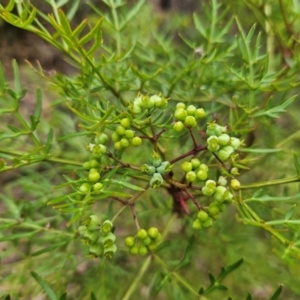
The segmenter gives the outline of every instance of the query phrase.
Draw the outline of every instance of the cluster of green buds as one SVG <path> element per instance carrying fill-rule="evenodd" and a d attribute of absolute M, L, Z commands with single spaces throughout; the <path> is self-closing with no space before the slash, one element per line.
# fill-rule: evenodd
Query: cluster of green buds
<path fill-rule="evenodd" d="M 236 150 L 241 146 L 243 145 L 242 141 L 238 138 L 234 137 L 232 137 L 226 133 L 228 131 L 227 130 L 226 126 L 221 126 L 214 121 L 215 122 L 208 123 L 206 134 L 208 136 L 207 141 L 207 147 L 210 152 L 212 152 L 216 153 L 219 158 L 223 161 L 227 161 L 234 152 Z"/>
<path fill-rule="evenodd" d="M 125 246 L 129 248 L 129 252 L 133 255 L 146 255 L 150 252 L 152 252 L 156 250 L 158 244 L 161 240 L 161 234 L 157 228 L 156 227 L 152 227 L 147 230 L 145 229 L 139 229 L 136 235 L 134 236 L 129 236 L 125 238 L 124 242 Z"/>
<path fill-rule="evenodd" d="M 227 184 L 227 179 L 221 175 L 216 183 L 214 180 L 207 180 L 202 188 L 202 194 L 206 196 L 210 196 L 214 199 L 205 210 L 201 210 L 198 212 L 197 219 L 193 223 L 193 227 L 196 231 L 204 227 L 208 227 L 212 225 L 214 221 L 218 218 L 220 214 L 224 209 L 225 205 L 230 203 L 233 199 L 233 195 L 226 186 Z M 237 180 L 233 179 L 231 182 L 231 186 L 237 184 Z"/>
<path fill-rule="evenodd" d="M 94 258 L 103 256 L 103 255 L 109 259 L 111 259 L 117 250 L 115 243 L 116 237 L 112 232 L 113 226 L 112 222 L 109 220 L 104 221 L 102 225 L 100 226 L 98 217 L 95 215 L 91 215 L 83 222 L 81 226 L 79 226 L 77 232 L 83 241 L 87 244 L 89 251 L 89 256 Z"/>
<path fill-rule="evenodd" d="M 124 118 L 120 120 L 120 124 L 116 127 L 111 137 L 113 142 L 114 142 L 114 146 L 115 150 L 121 150 L 129 147 L 130 143 L 134 146 L 138 147 L 142 144 L 142 140 L 139 136 L 135 136 L 135 131 L 131 129 L 131 120 L 128 118 Z"/>
<path fill-rule="evenodd" d="M 188 183 L 189 182 L 193 182 L 198 179 L 198 180 L 203 181 L 207 179 L 208 177 L 208 173 L 209 169 L 207 165 L 206 164 L 202 164 L 200 160 L 196 158 L 193 158 L 189 161 L 184 161 L 181 166 L 182 170 L 186 173 L 185 177 Z"/>
<path fill-rule="evenodd" d="M 176 131 L 181 131 L 186 127 L 190 128 L 192 127 L 196 127 L 197 125 L 197 120 L 204 118 L 206 115 L 205 109 L 201 108 L 197 108 L 196 106 L 192 105 L 187 106 L 183 103 L 181 102 L 176 105 L 176 109 L 174 113 L 175 121 L 173 128 Z"/>
<path fill-rule="evenodd" d="M 138 94 L 137 96 L 132 103 L 130 103 L 129 107 L 132 113 L 134 114 L 138 114 L 142 113 L 145 109 L 150 109 L 154 108 L 165 109 L 168 104 L 168 100 L 160 95 L 151 95 L 153 96 Z"/>
<path fill-rule="evenodd" d="M 172 168 L 172 165 L 167 161 L 162 161 L 162 160 L 157 152 L 153 151 L 152 157 L 151 160 L 151 165 L 145 164 L 141 166 L 141 172 L 146 173 L 150 175 L 152 175 L 152 177 L 150 181 L 150 185 L 152 188 L 156 188 L 160 186 L 161 186 L 164 181 L 162 176 L 170 172 Z"/>

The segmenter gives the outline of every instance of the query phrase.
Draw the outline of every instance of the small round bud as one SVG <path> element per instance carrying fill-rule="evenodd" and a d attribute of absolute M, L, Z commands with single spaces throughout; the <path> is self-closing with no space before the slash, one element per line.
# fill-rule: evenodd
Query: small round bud
<path fill-rule="evenodd" d="M 137 136 L 133 138 L 131 142 L 133 146 L 137 147 L 141 145 L 142 143 L 142 139 L 139 137 Z"/>
<path fill-rule="evenodd" d="M 125 137 L 128 139 L 133 139 L 134 137 L 135 132 L 132 130 L 127 129 L 126 131 L 125 129 Z"/>
<path fill-rule="evenodd" d="M 130 249 L 129 251 L 131 253 L 129 254 L 136 255 L 139 253 L 139 249 L 137 245 L 133 245 Z"/>
<path fill-rule="evenodd" d="M 239 190 L 241 186 L 240 182 L 236 179 L 232 179 L 231 182 L 231 187 L 235 190 Z"/>
<path fill-rule="evenodd" d="M 209 218 L 209 216 L 206 211 L 202 210 L 200 210 L 197 215 L 197 218 L 202 222 L 204 222 L 208 220 Z"/>
<path fill-rule="evenodd" d="M 144 245 L 140 245 L 139 250 L 139 254 L 143 256 L 147 255 L 148 253 L 148 248 Z"/>
<path fill-rule="evenodd" d="M 157 228 L 156 227 L 153 227 L 149 228 L 147 232 L 150 238 L 155 239 L 156 239 L 159 234 L 159 232 Z"/>
<path fill-rule="evenodd" d="M 116 133 L 120 136 L 126 135 L 125 134 L 126 129 L 123 127 L 123 126 L 119 125 L 115 130 Z"/>
<path fill-rule="evenodd" d="M 101 182 L 98 182 L 93 185 L 93 189 L 94 191 L 98 191 L 102 189 L 103 185 Z"/>
<path fill-rule="evenodd" d="M 129 147 L 130 143 L 128 139 L 126 138 L 122 138 L 120 141 L 121 146 L 122 148 L 126 148 Z"/>
<path fill-rule="evenodd" d="M 122 138 L 115 132 L 114 131 L 111 137 L 113 142 L 116 142 L 120 140 Z"/>
<path fill-rule="evenodd" d="M 195 181 L 197 177 L 195 172 L 194 171 L 190 171 L 188 172 L 187 172 L 185 177 L 188 182 L 191 182 Z"/>
<path fill-rule="evenodd" d="M 101 226 L 100 229 L 101 234 L 106 235 L 111 232 L 113 227 L 113 223 L 109 220 L 105 220 Z"/>
<path fill-rule="evenodd" d="M 100 174 L 96 171 L 90 171 L 88 177 L 91 182 L 97 182 L 100 178 Z"/>
<path fill-rule="evenodd" d="M 212 226 L 213 222 L 213 220 L 214 219 L 210 218 L 208 220 L 202 223 L 202 226 L 206 228 Z"/>
<path fill-rule="evenodd" d="M 194 116 L 187 116 L 184 121 L 185 126 L 190 127 L 195 127 L 197 126 L 197 122 Z"/>
<path fill-rule="evenodd" d="M 196 109 L 196 110 L 194 115 L 197 120 L 200 119 L 204 118 L 206 115 L 206 113 L 204 109 L 203 108 L 200 108 Z"/>
<path fill-rule="evenodd" d="M 122 149 L 122 145 L 120 141 L 118 141 L 114 143 L 114 149 L 118 151 Z"/>
<path fill-rule="evenodd" d="M 120 121 L 120 125 L 125 128 L 125 129 L 130 128 L 131 123 L 129 118 L 124 118 Z"/>
<path fill-rule="evenodd" d="M 104 133 L 101 133 L 95 137 L 95 143 L 98 144 L 106 144 L 108 140 L 108 136 Z"/>
<path fill-rule="evenodd" d="M 182 121 L 178 121 L 174 123 L 173 128 L 175 131 L 179 132 L 183 130 L 184 129 L 184 125 Z"/>
<path fill-rule="evenodd" d="M 84 183 L 79 187 L 79 191 L 83 194 L 87 194 L 89 192 L 90 188 L 90 184 L 88 183 Z"/>
<path fill-rule="evenodd" d="M 197 178 L 202 181 L 206 180 L 208 178 L 208 174 L 207 171 L 206 171 L 199 169 L 196 173 Z"/>
<path fill-rule="evenodd" d="M 159 173 L 154 173 L 150 181 L 150 185 L 152 188 L 156 188 L 160 187 L 163 183 L 164 181 L 162 175 Z"/>
<path fill-rule="evenodd" d="M 223 176 L 219 176 L 217 183 L 218 185 L 225 186 L 227 185 L 227 179 Z"/>
<path fill-rule="evenodd" d="M 175 119 L 181 121 L 185 121 L 186 117 L 187 117 L 187 113 L 185 109 L 181 108 L 177 108 L 179 109 L 176 109 L 174 115 Z"/>
<path fill-rule="evenodd" d="M 186 109 L 188 115 L 190 116 L 194 116 L 197 108 L 193 105 L 189 105 Z"/>
<path fill-rule="evenodd" d="M 186 105 L 182 102 L 178 102 L 180 103 L 178 103 L 177 102 L 176 109 L 182 108 L 180 109 L 185 109 Z"/>
<path fill-rule="evenodd" d="M 194 230 L 200 230 L 202 227 L 202 225 L 199 219 L 197 219 L 193 221 L 192 226 Z"/>
<path fill-rule="evenodd" d="M 218 142 L 220 146 L 225 146 L 229 144 L 231 138 L 230 137 L 228 134 L 220 134 L 222 135 L 218 136 Z"/>
<path fill-rule="evenodd" d="M 124 242 L 125 246 L 127 246 L 129 248 L 133 247 L 133 246 L 135 242 L 135 241 L 134 237 L 130 236 L 129 236 L 125 238 Z"/>
<path fill-rule="evenodd" d="M 117 250 L 117 246 L 114 244 L 113 243 L 110 247 L 104 248 L 104 255 L 107 257 L 105 258 L 112 259 L 114 255 Z"/>
<path fill-rule="evenodd" d="M 192 160 L 190 161 L 192 165 L 192 169 L 194 170 L 198 168 L 199 166 L 200 168 L 201 163 L 199 159 L 195 158 L 192 158 L 194 159 L 190 159 Z"/>
<path fill-rule="evenodd" d="M 138 238 L 142 240 L 148 237 L 147 231 L 144 229 L 140 229 L 139 231 L 138 229 L 137 236 Z"/>
<path fill-rule="evenodd" d="M 231 146 L 224 146 L 226 147 L 222 147 L 217 153 L 217 156 L 223 161 L 228 160 L 226 159 L 230 159 L 228 158 L 233 154 L 234 150 Z"/>
<path fill-rule="evenodd" d="M 192 163 L 188 161 L 186 161 L 182 163 L 181 167 L 183 171 L 187 173 L 187 172 L 192 171 L 193 167 Z"/>

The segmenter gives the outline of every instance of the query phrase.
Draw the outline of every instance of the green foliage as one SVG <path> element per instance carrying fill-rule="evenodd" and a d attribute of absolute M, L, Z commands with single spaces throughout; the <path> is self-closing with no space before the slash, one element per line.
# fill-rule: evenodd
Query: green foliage
<path fill-rule="evenodd" d="M 32 32 L 59 50 L 75 71 L 70 75 L 44 71 L 41 65 L 28 62 L 31 69 L 48 84 L 53 93 L 47 113 L 44 89 L 37 88 L 32 109 L 24 110 L 28 94 L 23 85 L 22 74 L 16 61 L 12 62 L 14 82 L 10 84 L 0 64 L 0 142 L 0 173 L 16 176 L 6 183 L 0 195 L 5 210 L 0 220 L 0 242 L 4 244 L 3 259 L 9 260 L 12 252 L 17 256 L 18 271 L 3 280 L 3 285 L 14 298 L 33 297 L 37 283 L 50 299 L 78 298 L 83 299 L 129 299 L 133 298 L 184 299 L 252 299 L 254 287 L 285 281 L 287 298 L 300 295 L 297 283 L 293 278 L 300 254 L 299 231 L 300 218 L 296 203 L 299 197 L 298 110 L 295 101 L 298 90 L 299 58 L 299 43 L 297 39 L 297 2 L 278 1 L 273 7 L 268 1 L 240 1 L 240 5 L 250 16 L 250 25 L 243 14 L 232 19 L 235 3 L 212 0 L 191 17 L 172 13 L 169 20 L 155 11 L 147 1 L 139 0 L 133 5 L 121 0 L 105 0 L 101 9 L 94 3 L 87 2 L 93 12 L 78 24 L 71 22 L 80 6 L 80 1 L 46 1 L 53 13 L 47 14 L 25 1 L 10 0 L 6 6 L 0 5 L 0 18 L 12 25 Z M 281 284 L 276 291 L 264 294 L 264 299 L 278 299 L 283 290 Z M 271 264 L 266 267 L 266 254 L 272 263 L 281 266 L 281 272 L 273 272 Z M 263 232 L 275 239 L 262 242 L 257 235 Z M 19 292 L 13 288 L 25 283 L 31 288 Z M 213 274 L 220 266 L 225 265 L 216 279 Z M 65 290 L 69 282 L 74 285 L 74 290 Z M 256 272 L 260 274 L 261 283 L 254 280 Z M 84 263 L 83 272 L 76 267 Z M 250 273 L 243 276 L 243 267 Z M 268 251 L 273 248 L 277 257 Z M 289 281 L 283 275 L 289 272 Z M 208 271 L 209 282 L 205 282 Z"/>

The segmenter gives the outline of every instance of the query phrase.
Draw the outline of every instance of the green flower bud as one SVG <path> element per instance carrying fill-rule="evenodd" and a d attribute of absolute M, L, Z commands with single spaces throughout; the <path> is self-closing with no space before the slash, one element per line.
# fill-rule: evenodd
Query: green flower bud
<path fill-rule="evenodd" d="M 129 251 L 131 253 L 129 254 L 136 255 L 139 253 L 139 249 L 137 245 L 135 245 L 131 247 Z"/>
<path fill-rule="evenodd" d="M 85 170 L 89 170 L 91 167 L 90 161 L 85 162 L 83 163 L 83 167 Z"/>
<path fill-rule="evenodd" d="M 84 183 L 79 187 L 79 191 L 83 194 L 87 194 L 90 190 L 90 184 L 88 183 Z"/>
<path fill-rule="evenodd" d="M 219 176 L 217 183 L 218 185 L 225 186 L 227 185 L 227 179 L 223 176 Z"/>
<path fill-rule="evenodd" d="M 182 108 L 180 109 L 185 109 L 186 107 L 186 106 L 183 102 L 179 102 L 178 104 L 177 102 L 176 109 Z"/>
<path fill-rule="evenodd" d="M 206 228 L 212 226 L 213 222 L 213 220 L 214 219 L 210 218 L 208 220 L 202 223 L 202 226 Z"/>
<path fill-rule="evenodd" d="M 196 109 L 196 110 L 194 115 L 197 120 L 200 119 L 204 118 L 206 115 L 206 113 L 204 109 L 203 108 L 200 108 Z"/>
<path fill-rule="evenodd" d="M 218 144 L 221 146 L 225 146 L 229 144 L 231 138 L 230 137 L 228 134 L 220 134 L 222 135 L 218 136 Z"/>
<path fill-rule="evenodd" d="M 125 246 L 128 246 L 126 247 L 131 248 L 135 243 L 135 239 L 133 238 L 135 237 L 129 236 L 125 238 L 124 242 Z"/>
<path fill-rule="evenodd" d="M 187 113 L 187 115 L 192 116 L 194 116 L 197 108 L 193 105 L 189 105 L 186 109 Z"/>
<path fill-rule="evenodd" d="M 111 137 L 113 142 L 117 142 L 120 141 L 121 137 L 115 132 L 114 131 Z"/>
<path fill-rule="evenodd" d="M 78 227 L 77 232 L 80 237 L 83 238 L 89 230 L 88 229 L 86 225 L 82 225 Z"/>
<path fill-rule="evenodd" d="M 197 177 L 195 172 L 194 171 L 190 171 L 188 172 L 187 172 L 185 177 L 188 182 L 193 182 L 195 181 Z"/>
<path fill-rule="evenodd" d="M 157 169 L 156 167 L 156 172 L 160 173 L 161 175 L 165 175 L 165 174 L 170 172 L 172 168 L 172 165 L 167 161 L 163 161 L 165 162 L 162 162 L 160 166 Z"/>
<path fill-rule="evenodd" d="M 217 153 L 217 156 L 223 161 L 228 160 L 226 159 L 230 159 L 228 158 L 233 154 L 234 150 L 231 146 L 224 146 L 226 147 L 222 147 Z"/>
<path fill-rule="evenodd" d="M 210 215 L 214 217 L 218 215 L 219 215 L 220 211 L 218 205 L 214 204 L 216 203 L 211 203 L 208 208 L 208 211 Z"/>
<path fill-rule="evenodd" d="M 241 142 L 239 138 L 231 137 L 230 140 L 230 146 L 235 150 L 236 150 L 241 146 Z"/>
<path fill-rule="evenodd" d="M 201 163 L 199 159 L 197 158 L 193 158 L 192 160 L 191 158 L 192 169 L 195 170 L 199 167 L 200 167 Z"/>
<path fill-rule="evenodd" d="M 104 248 L 105 248 L 109 247 L 113 245 L 116 239 L 116 236 L 111 232 L 110 232 L 106 235 L 104 235 L 100 237 L 100 243 L 103 244 Z"/>
<path fill-rule="evenodd" d="M 228 190 L 223 186 L 217 186 L 216 188 L 213 196 L 214 198 L 217 202 L 221 202 L 225 200 L 225 192 Z"/>
<path fill-rule="evenodd" d="M 152 166 L 145 164 L 143 164 L 140 169 L 142 171 L 140 172 L 146 173 L 150 175 L 153 175 L 156 171 L 155 167 L 151 165 Z"/>
<path fill-rule="evenodd" d="M 122 148 L 126 148 L 129 147 L 130 143 L 128 139 L 126 138 L 122 138 L 120 141 L 121 146 Z"/>
<path fill-rule="evenodd" d="M 127 129 L 126 131 L 125 129 L 125 136 L 127 139 L 131 139 L 134 138 L 135 131 Z"/>
<path fill-rule="evenodd" d="M 103 252 L 103 248 L 101 244 L 97 243 L 93 244 L 92 243 L 89 247 L 89 255 L 92 257 L 96 258 L 101 256 Z"/>
<path fill-rule="evenodd" d="M 131 142 L 133 146 L 137 147 L 141 145 L 142 143 L 142 139 L 140 137 L 136 136 L 134 138 L 133 137 Z"/>
<path fill-rule="evenodd" d="M 120 141 L 118 141 L 114 143 L 114 149 L 118 151 L 122 150 L 122 145 Z"/>
<path fill-rule="evenodd" d="M 137 103 L 133 103 L 132 107 L 131 108 L 132 113 L 135 114 L 140 114 L 142 111 L 141 105 Z"/>
<path fill-rule="evenodd" d="M 148 237 L 148 234 L 146 230 L 144 229 L 139 229 L 137 233 L 137 237 L 142 240 Z"/>
<path fill-rule="evenodd" d="M 208 172 L 209 170 L 208 166 L 205 164 L 201 164 L 199 167 L 199 169 L 204 171 Z"/>
<path fill-rule="evenodd" d="M 104 133 L 100 133 L 99 135 L 96 135 L 95 139 L 95 143 L 98 144 L 106 144 L 108 140 L 108 136 Z"/>
<path fill-rule="evenodd" d="M 102 189 L 103 185 L 101 182 L 98 182 L 93 185 L 93 190 L 96 191 L 100 191 Z"/>
<path fill-rule="evenodd" d="M 148 246 L 152 241 L 152 240 L 148 235 L 146 238 L 142 240 L 143 244 L 146 246 Z"/>
<path fill-rule="evenodd" d="M 148 253 L 148 248 L 144 245 L 140 245 L 139 250 L 139 254 L 143 256 L 147 255 Z"/>
<path fill-rule="evenodd" d="M 184 121 L 185 126 L 190 127 L 195 127 L 197 126 L 197 122 L 194 116 L 187 116 Z"/>
<path fill-rule="evenodd" d="M 116 133 L 120 136 L 126 135 L 125 134 L 126 129 L 123 127 L 124 126 L 118 125 L 115 130 Z"/>
<path fill-rule="evenodd" d="M 91 182 L 96 182 L 100 179 L 100 175 L 99 172 L 95 171 L 91 171 L 94 169 L 91 169 L 89 173 L 88 177 Z"/>
<path fill-rule="evenodd" d="M 154 167 L 159 167 L 161 165 L 162 161 L 158 153 L 154 151 L 153 150 L 152 159 L 151 157 L 151 162 Z"/>
<path fill-rule="evenodd" d="M 202 225 L 199 219 L 197 219 L 193 221 L 192 226 L 194 230 L 200 230 L 202 227 Z"/>
<path fill-rule="evenodd" d="M 123 118 L 122 120 L 121 118 L 120 124 L 121 126 L 125 128 L 125 129 L 130 128 L 131 123 L 129 118 Z"/>
<path fill-rule="evenodd" d="M 98 231 L 87 231 L 82 237 L 82 238 L 87 244 L 88 245 L 92 245 L 90 244 L 96 243 L 99 237 L 99 235 Z"/>
<path fill-rule="evenodd" d="M 218 143 L 218 137 L 216 136 L 210 136 L 207 140 L 208 147 L 207 145 L 207 147 L 210 152 L 216 152 L 219 148 L 220 147 Z"/>
<path fill-rule="evenodd" d="M 192 163 L 188 161 L 186 161 L 182 163 L 181 167 L 183 171 L 187 173 L 187 172 L 192 171 L 193 167 Z"/>
<path fill-rule="evenodd" d="M 150 238 L 152 239 L 156 239 L 159 234 L 159 232 L 157 228 L 156 227 L 153 227 L 149 228 L 147 232 Z"/>
<path fill-rule="evenodd" d="M 208 220 L 209 218 L 209 216 L 207 212 L 203 210 L 200 210 L 197 215 L 197 218 L 202 222 L 204 222 Z"/>
<path fill-rule="evenodd" d="M 101 226 L 100 229 L 100 233 L 104 235 L 106 235 L 110 233 L 112 231 L 113 227 L 113 223 L 109 220 L 105 220 Z"/>
<path fill-rule="evenodd" d="M 231 182 L 231 187 L 235 190 L 239 190 L 241 186 L 240 182 L 236 179 L 232 179 Z"/>
<path fill-rule="evenodd" d="M 179 132 L 183 130 L 184 129 L 184 125 L 182 121 L 178 121 L 174 123 L 173 128 L 175 131 Z"/>
<path fill-rule="evenodd" d="M 90 215 L 88 218 L 83 221 L 83 225 L 86 225 L 89 231 L 92 231 L 97 229 L 99 225 L 99 220 L 98 216 L 94 215 Z"/>
<path fill-rule="evenodd" d="M 154 101 L 153 97 L 152 100 L 147 94 L 146 96 L 142 96 L 141 106 L 146 109 L 150 109 L 154 107 Z"/>
<path fill-rule="evenodd" d="M 154 241 L 153 241 L 147 246 L 148 250 L 152 252 L 156 250 L 157 246 L 157 243 Z"/>
<path fill-rule="evenodd" d="M 210 122 L 212 123 L 208 123 L 206 132 L 207 136 L 217 136 L 217 137 L 221 135 L 223 132 L 223 127 L 219 125 L 215 122 Z"/>
<path fill-rule="evenodd" d="M 104 249 L 104 255 L 107 257 L 105 258 L 112 259 L 117 250 L 117 247 L 114 243 L 112 246 L 105 248 Z"/>
<path fill-rule="evenodd" d="M 95 159 L 93 159 L 89 161 L 90 165 L 90 169 L 94 168 L 98 168 L 100 165 L 100 163 Z"/>
<path fill-rule="evenodd" d="M 160 109 L 164 109 L 168 104 L 168 100 L 165 98 L 161 97 L 157 95 L 154 95 L 150 97 L 151 101 L 155 102 L 154 103 L 154 106 L 160 108 Z"/>
<path fill-rule="evenodd" d="M 196 173 L 197 178 L 202 181 L 206 180 L 208 178 L 208 174 L 207 171 L 206 171 L 199 169 Z"/>
<path fill-rule="evenodd" d="M 187 113 L 185 109 L 181 108 L 179 108 L 175 110 L 174 116 L 177 121 L 185 121 L 186 117 L 187 117 Z"/>
<path fill-rule="evenodd" d="M 92 152 L 93 156 L 97 158 L 99 158 L 103 156 L 106 152 L 106 147 L 104 145 L 100 144 L 97 144 L 93 147 Z"/>
<path fill-rule="evenodd" d="M 150 181 L 150 185 L 152 188 L 156 188 L 160 187 L 163 183 L 164 182 L 163 178 L 160 173 L 154 173 Z"/>
<path fill-rule="evenodd" d="M 239 175 L 239 171 L 237 167 L 232 167 L 230 170 L 230 174 L 235 176 Z"/>

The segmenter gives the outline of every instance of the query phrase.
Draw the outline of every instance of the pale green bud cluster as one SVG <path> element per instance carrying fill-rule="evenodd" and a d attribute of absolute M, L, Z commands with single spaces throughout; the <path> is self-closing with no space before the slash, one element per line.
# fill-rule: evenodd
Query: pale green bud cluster
<path fill-rule="evenodd" d="M 207 137 L 208 135 L 207 142 L 207 147 L 210 152 L 212 152 L 216 153 L 216 154 L 220 160 L 225 161 L 229 159 L 232 155 L 239 147 L 243 145 L 242 141 L 239 139 L 235 137 L 231 137 L 231 136 L 227 134 L 227 129 L 225 126 L 221 126 L 214 121 L 215 122 L 208 123 L 206 133 Z"/>
<path fill-rule="evenodd" d="M 129 252 L 133 255 L 142 255 L 142 256 L 146 255 L 150 252 L 152 252 L 156 250 L 157 246 L 161 240 L 161 234 L 157 228 L 156 227 L 152 227 L 147 230 L 143 229 L 139 229 L 136 235 L 134 236 L 129 236 L 125 238 L 124 242 L 125 246 L 129 248 Z"/>
<path fill-rule="evenodd" d="M 142 113 L 145 109 L 154 109 L 152 108 L 165 109 L 168 104 L 168 99 L 165 98 L 160 95 L 151 95 L 153 96 L 138 94 L 134 101 L 130 103 L 129 107 L 132 113 L 134 114 L 138 114 Z"/>
<path fill-rule="evenodd" d="M 130 144 L 136 147 L 140 146 L 142 144 L 142 140 L 139 136 L 135 136 L 135 131 L 130 129 L 131 127 L 131 120 L 128 118 L 124 118 L 120 120 L 120 124 L 116 127 L 114 132 L 113 132 L 111 137 L 113 142 L 114 142 L 114 149 L 118 151 L 119 150 L 125 149 L 129 147 L 131 145 Z"/>
<path fill-rule="evenodd" d="M 115 244 L 116 236 L 112 233 L 113 227 L 113 223 L 109 220 L 104 221 L 101 226 L 98 217 L 95 215 L 90 215 L 82 224 L 82 225 L 78 227 L 77 233 L 81 238 L 87 245 L 89 249 L 89 256 L 96 258 L 97 257 L 104 256 L 111 259 L 117 250 L 117 246 Z"/>
<path fill-rule="evenodd" d="M 151 165 L 146 164 L 142 165 L 140 169 L 142 173 L 148 173 L 146 174 L 152 175 L 152 177 L 150 181 L 150 185 L 152 188 L 156 188 L 162 185 L 164 181 L 162 176 L 170 172 L 172 168 L 172 165 L 167 161 L 162 161 L 158 153 L 154 151 L 151 158 Z"/>
<path fill-rule="evenodd" d="M 181 102 L 176 105 L 176 109 L 174 113 L 175 122 L 173 126 L 173 129 L 178 132 L 183 130 L 184 127 L 192 128 L 197 126 L 197 121 L 200 119 L 204 118 L 206 115 L 205 110 L 202 108 L 197 108 L 196 106 L 192 105 L 187 106 L 183 103 Z"/>
<path fill-rule="evenodd" d="M 196 158 L 194 158 L 189 161 L 184 161 L 181 166 L 181 167 L 186 174 L 185 177 L 188 183 L 189 182 L 193 182 L 197 180 L 203 181 L 207 179 L 208 177 L 208 167 L 206 164 L 202 164 L 200 160 Z"/>

